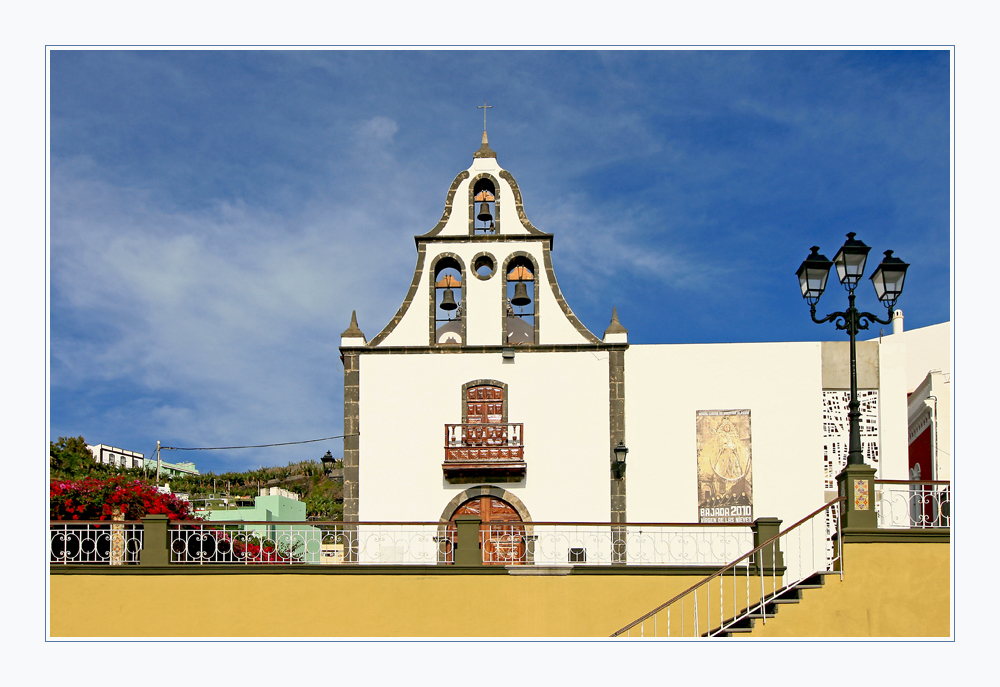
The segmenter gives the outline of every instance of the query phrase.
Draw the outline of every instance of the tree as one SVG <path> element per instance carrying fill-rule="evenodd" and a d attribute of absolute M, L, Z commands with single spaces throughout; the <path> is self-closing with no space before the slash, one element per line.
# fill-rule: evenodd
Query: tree
<path fill-rule="evenodd" d="M 90 476 L 95 473 L 109 475 L 114 473 L 107 466 L 103 466 L 96 462 L 83 437 L 60 437 L 57 442 L 50 442 L 50 477 L 54 479 L 80 479 Z"/>

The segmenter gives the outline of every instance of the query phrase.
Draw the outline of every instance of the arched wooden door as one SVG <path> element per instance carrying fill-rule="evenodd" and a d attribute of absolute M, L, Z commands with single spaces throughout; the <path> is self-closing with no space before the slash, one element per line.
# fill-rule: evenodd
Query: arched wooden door
<path fill-rule="evenodd" d="M 467 500 L 457 508 L 451 518 L 452 523 L 459 516 L 475 515 L 481 517 L 480 541 L 484 564 L 497 565 L 523 564 L 525 560 L 525 546 L 523 521 L 515 508 L 505 500 L 491 496 L 481 496 Z M 448 530 L 454 532 L 456 528 L 453 524 Z"/>

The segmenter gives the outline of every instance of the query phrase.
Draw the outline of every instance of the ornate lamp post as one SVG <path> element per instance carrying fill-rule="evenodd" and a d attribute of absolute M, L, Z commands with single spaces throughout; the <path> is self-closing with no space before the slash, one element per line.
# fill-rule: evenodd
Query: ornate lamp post
<path fill-rule="evenodd" d="M 797 271 L 803 297 L 810 306 L 811 318 L 818 324 L 834 321 L 837 329 L 847 331 L 850 341 L 849 449 L 846 472 L 857 472 L 862 479 L 855 479 L 850 483 L 845 474 L 838 476 L 841 495 L 848 498 L 848 516 L 852 510 L 867 511 L 865 516 L 845 519 L 845 527 L 852 518 L 855 522 L 874 525 L 874 509 L 869 510 L 869 497 L 874 470 L 865 466 L 860 437 L 860 414 L 857 389 L 856 337 L 859 331 L 868 329 L 871 322 L 890 324 L 894 305 L 901 294 L 908 264 L 893 256 L 891 250 L 885 252 L 885 256 L 870 278 L 880 301 L 886 306 L 889 315 L 884 320 L 873 314 L 859 311 L 855 306 L 855 288 L 863 276 L 867 255 L 871 248 L 855 238 L 855 233 L 851 231 L 832 262 L 820 253 L 816 245 Z M 848 292 L 849 308 L 845 311 L 832 313 L 821 319 L 816 316 L 816 306 L 825 288 L 830 269 L 834 264 L 837 268 L 838 278 Z M 859 466 L 871 475 L 863 476 L 853 466 Z"/>
<path fill-rule="evenodd" d="M 863 275 L 869 247 L 855 238 L 855 232 L 849 232 L 845 242 L 836 255 L 832 263 L 824 256 L 819 253 L 819 246 L 811 247 L 811 253 L 797 270 L 803 297 L 809 303 L 812 320 L 819 324 L 834 320 L 838 330 L 847 330 L 850 340 L 850 352 L 851 396 L 849 405 L 850 439 L 847 465 L 864 465 L 860 439 L 860 414 L 857 393 L 856 338 L 859 331 L 868 329 L 871 322 L 890 325 L 893 307 L 901 294 L 908 264 L 893 256 L 891 250 L 885 252 L 885 256 L 871 277 L 878 298 L 887 307 L 888 317 L 884 320 L 871 313 L 859 311 L 855 306 L 855 288 Z M 839 279 L 848 292 L 849 307 L 846 311 L 832 313 L 819 320 L 816 315 L 816 305 L 825 288 L 831 265 L 836 265 Z"/>

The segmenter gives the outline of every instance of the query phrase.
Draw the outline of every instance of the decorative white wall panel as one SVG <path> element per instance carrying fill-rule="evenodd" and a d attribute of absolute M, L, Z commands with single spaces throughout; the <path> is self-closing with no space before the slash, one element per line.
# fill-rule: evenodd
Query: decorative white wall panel
<path fill-rule="evenodd" d="M 843 390 L 823 390 L 824 488 L 829 491 L 836 491 L 836 476 L 845 468 L 849 449 L 849 413 L 850 392 Z M 861 444 L 865 462 L 869 466 L 876 468 L 876 477 L 880 477 L 879 451 L 878 390 L 858 390 L 858 398 L 861 415 L 860 422 Z"/>

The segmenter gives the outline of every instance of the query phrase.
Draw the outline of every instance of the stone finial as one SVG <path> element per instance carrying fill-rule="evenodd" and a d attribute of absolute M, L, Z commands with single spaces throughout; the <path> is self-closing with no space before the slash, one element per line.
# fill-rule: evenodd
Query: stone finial
<path fill-rule="evenodd" d="M 357 322 L 356 315 L 356 311 L 352 311 L 351 323 L 347 330 L 342 333 L 342 338 L 361 338 L 366 340 L 366 337 L 360 329 Z"/>
<path fill-rule="evenodd" d="M 612 318 L 609 327 L 605 330 L 603 340 L 607 343 L 627 343 L 627 338 L 628 330 L 622 326 L 618 319 L 616 306 L 613 310 Z"/>
<path fill-rule="evenodd" d="M 481 148 L 474 153 L 473 158 L 497 158 L 496 153 L 490 149 L 486 132 L 484 129 L 482 140 Z"/>
<path fill-rule="evenodd" d="M 622 326 L 618 319 L 616 306 L 613 310 L 612 318 L 609 327 L 605 330 L 605 334 L 612 333 L 623 333 L 627 334 L 629 331 Z"/>

